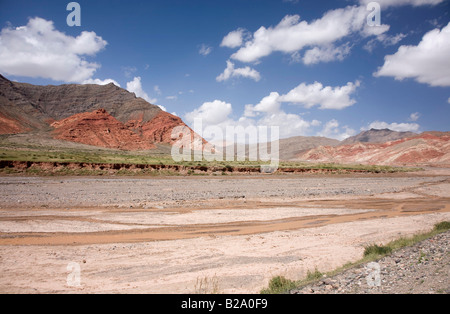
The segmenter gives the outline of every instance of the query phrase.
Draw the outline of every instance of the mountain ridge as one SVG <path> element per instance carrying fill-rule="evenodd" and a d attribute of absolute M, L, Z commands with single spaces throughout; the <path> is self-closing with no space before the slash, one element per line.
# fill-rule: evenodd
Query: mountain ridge
<path fill-rule="evenodd" d="M 172 145 L 171 133 L 173 128 L 177 126 L 188 127 L 181 119 L 162 110 L 158 107 L 111 83 L 107 85 L 98 85 L 90 84 L 84 85 L 72 84 L 40 86 L 24 83 L 12 82 L 0 74 L 0 134 L 16 134 L 36 131 L 48 133 L 52 138 L 95 146 L 127 150 L 153 149 L 157 143 Z"/>
<path fill-rule="evenodd" d="M 353 164 L 388 165 L 418 165 L 423 164 L 446 165 L 450 164 L 450 132 L 425 132 L 415 136 L 387 142 L 383 143 L 366 143 L 358 142 L 354 144 L 345 144 L 333 147 L 329 146 L 323 146 L 309 150 L 297 156 L 297 160 L 317 162 Z"/>
<path fill-rule="evenodd" d="M 354 144 L 359 142 L 364 143 L 382 143 L 390 141 L 398 140 L 404 138 L 417 136 L 419 134 L 412 132 L 401 132 L 395 131 L 388 129 L 376 129 L 372 128 L 372 129 L 366 131 L 362 131 L 362 132 L 354 136 L 348 138 L 342 141 L 340 145 Z"/>

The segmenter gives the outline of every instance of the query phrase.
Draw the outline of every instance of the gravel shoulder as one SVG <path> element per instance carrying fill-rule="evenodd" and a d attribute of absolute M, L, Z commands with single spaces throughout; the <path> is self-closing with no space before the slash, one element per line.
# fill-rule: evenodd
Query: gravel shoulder
<path fill-rule="evenodd" d="M 411 246 L 400 249 L 377 261 L 363 264 L 331 277 L 325 277 L 312 284 L 290 291 L 291 294 L 450 294 L 450 231 L 440 234 Z"/>

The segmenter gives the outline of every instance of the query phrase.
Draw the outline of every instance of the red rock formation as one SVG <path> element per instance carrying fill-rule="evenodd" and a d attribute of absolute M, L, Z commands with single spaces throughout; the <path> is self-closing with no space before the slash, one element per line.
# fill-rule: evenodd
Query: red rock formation
<path fill-rule="evenodd" d="M 58 139 L 90 145 L 123 150 L 145 150 L 152 149 L 156 147 L 152 142 L 145 140 L 128 128 L 122 123 L 109 114 L 103 108 L 92 112 L 77 114 L 65 119 L 53 123 L 51 126 L 55 128 L 54 133 L 54 137 Z"/>
<path fill-rule="evenodd" d="M 20 122 L 14 119 L 8 117 L 0 113 L 0 134 L 15 134 L 24 132 L 28 131 L 28 129 L 22 126 Z"/>
<path fill-rule="evenodd" d="M 172 132 L 175 127 L 180 126 L 186 126 L 182 120 L 178 117 L 163 111 L 160 111 L 154 118 L 143 124 L 142 119 L 132 120 L 127 122 L 126 125 L 131 130 L 140 135 L 145 139 L 152 142 L 158 143 L 173 144 L 175 140 L 171 138 Z"/>
<path fill-rule="evenodd" d="M 446 163 L 450 162 L 450 135 L 447 133 L 436 134 L 424 133 L 418 136 L 380 144 L 371 144 L 359 143 L 351 145 L 343 145 L 335 147 L 321 147 L 310 150 L 298 156 L 298 159 L 320 162 L 351 163 L 390 165 L 403 165 L 426 164 Z"/>

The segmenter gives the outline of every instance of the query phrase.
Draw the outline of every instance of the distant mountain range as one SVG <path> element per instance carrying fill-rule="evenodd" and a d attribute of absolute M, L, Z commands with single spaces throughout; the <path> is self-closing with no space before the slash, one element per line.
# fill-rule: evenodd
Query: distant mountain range
<path fill-rule="evenodd" d="M 348 138 L 341 142 L 341 145 L 345 145 L 359 143 L 357 142 L 364 143 L 382 143 L 401 139 L 415 136 L 418 134 L 411 132 L 399 132 L 393 131 L 389 129 L 372 129 L 370 130 L 361 132 L 361 133 L 355 136 Z"/>
<path fill-rule="evenodd" d="M 171 137 L 172 129 L 178 126 L 188 127 L 181 119 L 162 110 L 158 107 L 113 84 L 103 85 L 80 85 L 72 84 L 56 86 L 42 86 L 13 82 L 0 75 L 0 135 L 11 143 L 18 143 L 30 145 L 53 146 L 89 149 L 106 149 L 140 151 L 161 151 L 162 146 L 165 153 L 169 153 L 174 141 Z M 371 129 L 342 141 L 321 137 L 295 137 L 278 140 L 281 160 L 294 160 L 318 162 L 392 164 L 443 163 L 450 163 L 450 132 L 427 132 L 419 135 L 411 132 L 397 132 L 387 129 L 381 130 Z M 256 153 L 258 145 L 245 145 L 246 156 Z"/>
<path fill-rule="evenodd" d="M 354 144 L 340 145 L 335 147 L 327 146 L 323 146 L 315 148 L 298 155 L 295 159 L 305 161 L 334 163 L 355 164 L 397 165 L 430 165 L 430 164 L 446 166 L 450 165 L 450 132 L 426 132 L 421 134 L 392 141 L 388 141 L 383 143 L 367 143 L 359 142 Z"/>

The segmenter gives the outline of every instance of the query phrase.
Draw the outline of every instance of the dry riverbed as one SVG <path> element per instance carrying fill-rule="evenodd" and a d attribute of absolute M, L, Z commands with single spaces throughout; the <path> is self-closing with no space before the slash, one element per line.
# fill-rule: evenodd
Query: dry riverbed
<path fill-rule="evenodd" d="M 281 275 L 293 280 L 302 279 L 309 270 L 329 271 L 344 264 L 361 258 L 365 244 L 384 243 L 399 237 L 430 230 L 435 223 L 450 219 L 450 173 L 443 171 L 438 174 L 421 173 L 394 175 L 313 175 L 214 177 L 138 178 L 0 177 L 0 293 L 190 293 L 195 292 L 258 293 L 273 276 Z"/>

